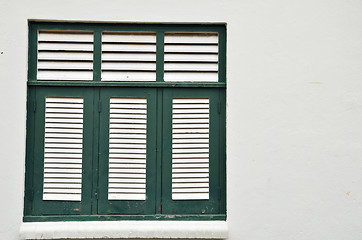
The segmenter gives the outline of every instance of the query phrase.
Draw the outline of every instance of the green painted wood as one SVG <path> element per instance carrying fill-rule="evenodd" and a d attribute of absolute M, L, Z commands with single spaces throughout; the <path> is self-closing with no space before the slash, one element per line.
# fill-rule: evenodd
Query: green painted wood
<path fill-rule="evenodd" d="M 162 24 L 155 24 L 119 23 L 91 23 L 69 22 L 52 22 L 30 21 L 29 25 L 37 27 L 38 29 L 55 30 L 84 30 L 93 31 L 97 30 L 110 31 L 161 31 L 166 32 L 164 31 L 195 32 L 220 32 L 225 31 L 225 23 L 201 24 L 170 24 L 166 23 Z"/>
<path fill-rule="evenodd" d="M 28 81 L 36 81 L 37 77 L 37 59 L 38 53 L 37 55 L 38 45 L 38 33 L 37 26 L 31 23 L 29 23 L 29 35 L 28 40 L 29 44 L 28 49 Z"/>
<path fill-rule="evenodd" d="M 210 215 L 211 214 L 207 215 L 90 215 L 78 216 L 74 215 L 52 216 L 27 216 L 23 217 L 23 222 L 46 222 L 69 221 L 112 221 L 133 220 L 138 220 L 161 221 L 208 221 L 212 220 L 225 221 L 227 217 L 223 214 L 216 214 Z"/>
<path fill-rule="evenodd" d="M 100 30 L 96 30 L 94 33 L 94 43 L 93 48 L 94 46 L 93 53 L 93 81 L 100 82 L 101 80 L 101 63 L 102 45 L 102 33 Z"/>
<path fill-rule="evenodd" d="M 100 98 L 102 111 L 100 117 L 99 155 L 99 191 L 98 214 L 155 214 L 156 173 L 157 175 L 156 166 L 156 89 L 149 89 L 119 88 L 102 88 L 100 91 Z M 108 200 L 108 190 L 109 140 L 109 118 L 110 98 L 113 97 L 134 97 L 147 98 L 147 119 L 146 164 L 146 200 Z"/>
<path fill-rule="evenodd" d="M 27 125 L 26 144 L 25 177 L 25 184 L 24 207 L 24 216 L 32 214 L 33 187 L 34 161 L 34 148 L 35 126 L 35 111 L 36 111 L 35 107 L 36 89 L 32 87 L 29 87 L 27 93 L 28 91 L 27 106 Z"/>
<path fill-rule="evenodd" d="M 174 88 L 180 88 L 178 87 L 184 88 L 189 87 L 212 88 L 210 87 L 217 88 L 226 88 L 226 83 L 183 83 L 161 82 L 106 82 L 84 81 L 38 81 L 36 82 L 28 82 L 28 86 L 72 86 L 95 87 L 133 87 L 135 88 L 142 87 L 140 88 L 147 87 Z"/>
<path fill-rule="evenodd" d="M 226 93 L 224 89 L 219 89 L 220 112 L 219 133 L 219 150 L 220 148 L 219 157 L 219 169 L 220 181 L 219 185 L 220 193 L 220 202 L 219 200 L 220 211 L 218 211 L 222 214 L 226 214 L 226 203 L 227 205 L 226 198 L 227 194 L 226 193 L 227 188 L 226 173 Z"/>
<path fill-rule="evenodd" d="M 160 31 L 159 30 L 156 34 L 156 81 L 159 82 L 164 82 L 164 32 Z"/>
<path fill-rule="evenodd" d="M 162 144 L 163 138 L 162 140 L 163 132 L 163 119 L 162 115 L 163 109 L 163 89 L 157 89 L 157 120 L 156 147 L 157 156 L 156 165 L 157 172 L 156 179 L 156 201 L 155 210 L 156 214 L 161 214 L 162 212 L 162 170 L 161 172 L 162 166 Z"/>
<path fill-rule="evenodd" d="M 219 58 L 218 65 L 219 73 L 218 71 L 219 77 L 219 82 L 222 83 L 226 83 L 226 47 L 227 43 L 226 36 L 226 26 L 223 30 L 219 31 Z"/>
<path fill-rule="evenodd" d="M 49 215 L 72 214 L 78 215 L 83 214 L 90 214 L 91 210 L 91 189 L 92 177 L 91 170 L 92 160 L 93 116 L 92 112 L 93 96 L 91 89 L 79 88 L 60 88 L 38 87 L 36 90 L 36 102 L 35 123 L 34 132 L 35 130 L 34 151 L 34 167 L 33 186 L 34 190 L 33 207 L 32 215 Z M 43 193 L 44 157 L 44 140 L 45 118 L 45 99 L 47 96 L 58 97 L 83 97 L 84 99 L 83 133 L 82 180 L 82 198 L 80 202 L 66 201 L 45 201 L 42 199 Z"/>
<path fill-rule="evenodd" d="M 94 97 L 93 100 L 92 111 L 93 109 L 93 123 L 94 121 L 93 128 L 93 140 L 92 151 L 93 149 L 92 155 L 93 159 L 92 164 L 92 178 L 91 199 L 91 213 L 93 214 L 97 214 L 98 212 L 98 193 L 99 177 L 98 179 L 99 173 L 99 139 L 100 131 L 99 127 L 100 123 L 100 118 L 99 99 L 100 91 L 99 87 L 94 87 L 96 88 L 91 88 Z"/>

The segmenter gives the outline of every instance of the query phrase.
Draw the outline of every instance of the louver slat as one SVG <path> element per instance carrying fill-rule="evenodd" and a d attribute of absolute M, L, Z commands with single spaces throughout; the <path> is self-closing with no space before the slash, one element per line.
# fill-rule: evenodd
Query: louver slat
<path fill-rule="evenodd" d="M 37 80 L 93 80 L 93 33 L 86 31 L 50 31 L 40 30 L 38 36 L 38 47 Z"/>
<path fill-rule="evenodd" d="M 139 98 L 110 98 L 109 151 L 109 159 L 108 200 L 146 200 L 146 138 L 147 116 L 147 99 Z"/>
<path fill-rule="evenodd" d="M 156 81 L 156 34 L 148 32 L 102 32 L 102 81 Z"/>
<path fill-rule="evenodd" d="M 218 82 L 218 33 L 165 33 L 164 60 L 164 81 L 179 82 Z"/>
<path fill-rule="evenodd" d="M 172 200 L 178 200 L 209 199 L 209 99 L 173 99 L 172 141 Z M 193 115 L 202 116 L 202 118 L 194 118 Z"/>
<path fill-rule="evenodd" d="M 83 136 L 83 98 L 64 98 L 46 97 L 45 114 L 45 133 L 44 156 L 44 173 L 43 200 L 66 201 L 81 201 L 82 179 L 82 151 L 83 146 L 82 142 Z M 58 115 L 54 116 L 55 111 Z"/>

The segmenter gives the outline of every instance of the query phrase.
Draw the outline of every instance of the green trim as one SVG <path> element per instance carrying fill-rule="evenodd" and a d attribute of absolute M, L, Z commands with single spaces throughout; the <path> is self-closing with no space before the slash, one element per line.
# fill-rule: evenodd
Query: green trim
<path fill-rule="evenodd" d="M 25 199 L 24 208 L 24 215 L 30 215 L 32 211 L 33 189 L 34 162 L 34 150 L 35 128 L 35 116 L 36 106 L 35 102 L 36 94 L 36 88 L 28 88 L 27 111 L 27 126 L 26 145 L 26 149 L 25 172 L 25 192 L 24 201 Z"/>
<path fill-rule="evenodd" d="M 93 102 L 93 120 L 94 124 L 93 131 L 93 141 L 92 150 L 93 150 L 92 154 L 93 158 L 92 165 L 92 181 L 91 202 L 91 213 L 93 214 L 97 214 L 98 212 L 98 197 L 99 175 L 99 143 L 100 127 L 99 129 L 100 121 L 100 111 L 99 107 L 100 107 L 99 103 L 100 89 L 97 87 L 93 89 L 92 88 L 94 97 Z"/>
<path fill-rule="evenodd" d="M 95 30 L 112 31 L 169 31 L 173 32 L 178 31 L 201 32 L 220 32 L 225 31 L 225 23 L 205 24 L 167 24 L 169 23 L 161 24 L 154 24 L 140 23 L 142 24 L 134 23 L 100 23 L 60 22 L 50 22 L 30 21 L 29 25 L 38 29 L 51 30 L 78 30 L 95 31 Z"/>
<path fill-rule="evenodd" d="M 224 221 L 226 220 L 226 215 L 222 214 L 214 214 L 212 215 L 98 215 L 76 216 L 27 216 L 23 217 L 23 222 L 45 222 L 54 221 L 52 222 L 61 221 L 112 221 L 133 220 L 156 220 L 175 221 L 186 220 L 190 221 L 194 220 L 203 221 L 215 220 Z"/>
<path fill-rule="evenodd" d="M 180 87 L 184 88 L 189 87 L 194 87 L 201 88 L 199 87 L 221 88 L 226 88 L 226 83 L 196 83 L 162 82 L 106 82 L 84 81 L 39 81 L 35 82 L 33 81 L 31 82 L 27 82 L 28 86 L 72 86 L 95 87 L 165 87 L 167 88 Z"/>
<path fill-rule="evenodd" d="M 161 214 L 162 212 L 162 170 L 161 172 L 162 166 L 162 157 L 163 153 L 162 149 L 163 127 L 163 119 L 162 115 L 163 111 L 163 89 L 157 89 L 157 109 L 156 107 L 157 115 L 157 123 L 156 129 L 157 127 L 156 138 L 156 155 L 157 153 L 156 164 L 157 173 L 156 180 L 156 199 L 155 210 L 156 214 Z"/>
<path fill-rule="evenodd" d="M 93 55 L 93 81 L 100 82 L 101 80 L 101 64 L 102 46 L 102 33 L 100 30 L 96 30 L 94 33 L 94 43 L 93 48 L 94 46 Z"/>
<path fill-rule="evenodd" d="M 219 57 L 218 66 L 219 72 L 218 70 L 219 76 L 219 82 L 222 83 L 226 83 L 226 47 L 227 43 L 226 36 L 226 28 L 224 31 L 220 31 L 219 34 Z"/>
<path fill-rule="evenodd" d="M 164 82 L 164 32 L 157 32 L 156 38 L 157 36 L 156 45 L 156 81 L 159 82 Z"/>
<path fill-rule="evenodd" d="M 36 81 L 37 77 L 37 59 L 38 53 L 37 55 L 38 47 L 38 32 L 37 28 L 33 24 L 29 23 L 29 35 L 28 42 L 29 40 L 28 57 L 28 81 Z"/>
<path fill-rule="evenodd" d="M 219 169 L 220 181 L 219 185 L 220 193 L 220 200 L 219 204 L 220 208 L 220 213 L 225 213 L 226 215 L 226 207 L 227 203 L 226 198 L 227 183 L 226 178 L 226 93 L 223 89 L 219 89 L 220 111 L 219 133 L 219 150 L 220 148 L 219 157 Z"/>

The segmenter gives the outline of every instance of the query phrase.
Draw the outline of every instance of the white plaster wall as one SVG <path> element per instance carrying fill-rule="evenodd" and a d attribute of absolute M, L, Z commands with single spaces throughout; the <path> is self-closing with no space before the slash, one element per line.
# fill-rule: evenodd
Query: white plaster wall
<path fill-rule="evenodd" d="M 0 120 L 0 149 L 2 166 L 0 170 L 0 239 L 17 239 L 22 216 L 25 148 L 27 49 L 27 20 L 32 19 L 96 21 L 181 22 L 228 22 L 228 36 L 227 70 L 228 80 L 227 147 L 228 181 L 228 213 L 229 239 L 266 240 L 294 239 L 299 240 L 343 239 L 354 240 L 362 239 L 362 4 L 361 0 L 273 0 L 226 0 L 222 1 L 200 0 L 173 1 L 169 0 L 52 0 L 30 0 L 16 1 L 0 0 L 0 108 L 2 113 Z"/>

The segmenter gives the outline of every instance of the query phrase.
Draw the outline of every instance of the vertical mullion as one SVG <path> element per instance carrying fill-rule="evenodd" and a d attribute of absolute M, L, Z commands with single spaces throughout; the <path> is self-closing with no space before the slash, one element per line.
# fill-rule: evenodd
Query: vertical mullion
<path fill-rule="evenodd" d="M 38 47 L 38 30 L 37 26 L 31 23 L 29 23 L 29 35 L 28 42 L 29 40 L 28 59 L 29 66 L 28 71 L 28 80 L 29 82 L 36 81 L 37 79 L 37 61 L 38 53 L 37 55 Z"/>
<path fill-rule="evenodd" d="M 93 48 L 94 46 L 93 53 L 93 81 L 97 81 L 97 82 L 101 81 L 101 63 L 102 45 L 102 34 L 101 30 L 95 30 L 94 33 L 94 39 Z"/>
<path fill-rule="evenodd" d="M 99 105 L 100 97 L 100 92 L 99 87 L 97 87 L 93 89 L 93 94 L 94 98 L 93 103 L 93 120 L 94 124 L 93 131 L 93 148 L 92 175 L 92 192 L 91 209 L 91 213 L 93 214 L 97 214 L 98 212 L 98 197 L 97 197 L 99 193 L 98 190 L 99 168 L 99 135 L 100 113 Z"/>
<path fill-rule="evenodd" d="M 218 54 L 218 75 L 219 77 L 218 81 L 221 82 L 225 83 L 226 81 L 226 30 L 224 29 L 220 31 L 219 32 Z"/>
<path fill-rule="evenodd" d="M 220 189 L 219 193 L 220 213 L 224 214 L 225 212 L 226 214 L 226 96 L 225 89 L 221 88 L 220 87 L 219 92 L 220 111 L 219 116 L 220 121 L 219 124 L 219 150 L 220 148 L 219 155 L 219 189 Z"/>
<path fill-rule="evenodd" d="M 26 154 L 26 159 L 25 186 L 25 199 L 24 212 L 24 216 L 31 215 L 32 211 L 33 201 L 33 194 L 34 162 L 34 150 L 35 130 L 35 114 L 36 108 L 35 110 L 36 103 L 35 98 L 36 100 L 36 88 L 28 87 L 28 91 L 27 114 L 27 121 Z"/>
<path fill-rule="evenodd" d="M 155 210 L 156 214 L 161 214 L 162 212 L 162 158 L 163 150 L 162 146 L 163 126 L 163 115 L 162 117 L 163 111 L 162 112 L 163 106 L 163 89 L 159 88 L 157 90 L 157 105 L 156 112 L 157 114 L 156 119 L 157 117 L 156 124 L 157 124 L 156 129 L 156 183 L 156 201 Z"/>
<path fill-rule="evenodd" d="M 164 32 L 162 31 L 157 31 L 156 36 L 156 81 L 159 82 L 164 82 Z"/>

